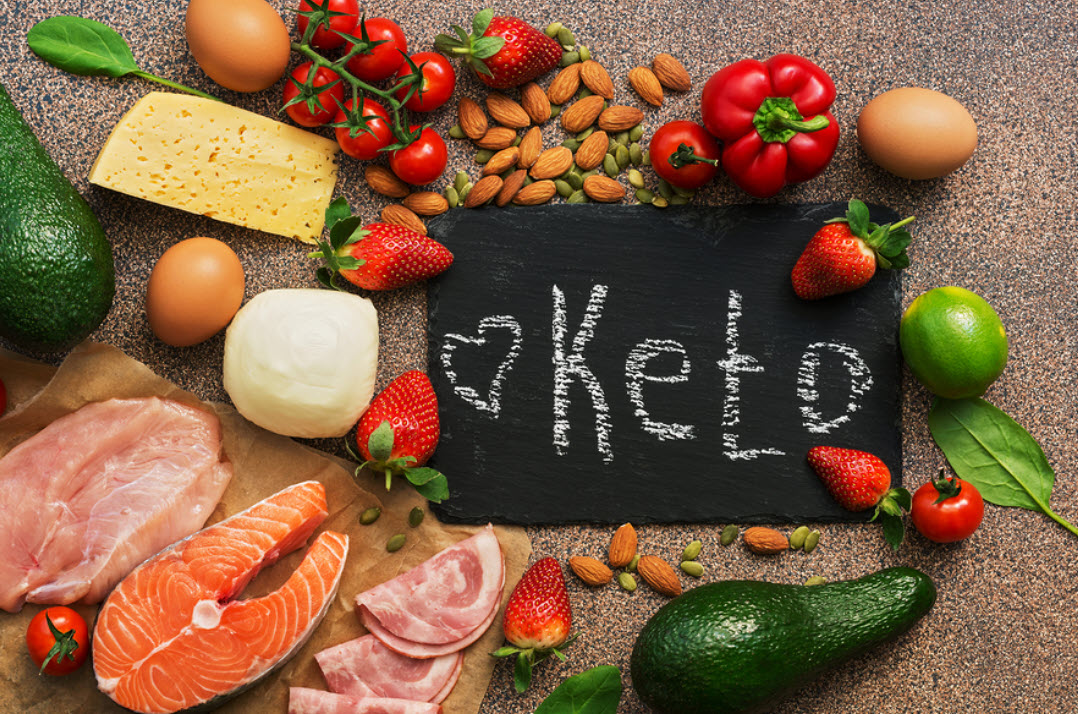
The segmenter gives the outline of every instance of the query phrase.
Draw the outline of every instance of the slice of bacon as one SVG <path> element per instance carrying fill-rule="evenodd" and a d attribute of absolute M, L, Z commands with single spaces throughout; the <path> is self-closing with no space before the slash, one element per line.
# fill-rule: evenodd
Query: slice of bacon
<path fill-rule="evenodd" d="M 374 618 L 383 629 L 400 639 L 423 645 L 437 646 L 457 643 L 475 634 L 476 630 L 489 621 L 501 598 L 505 575 L 503 554 L 492 526 L 488 524 L 481 532 L 442 551 L 423 563 L 389 581 L 358 595 L 356 601 L 363 619 Z"/>
<path fill-rule="evenodd" d="M 453 687 L 461 670 L 463 654 L 458 652 L 430 659 L 415 659 L 401 655 L 391 650 L 372 635 L 366 635 L 319 652 L 315 657 L 331 692 L 359 697 L 378 697 L 430 702 L 441 702 Z"/>
<path fill-rule="evenodd" d="M 442 714 L 442 708 L 439 704 L 401 699 L 370 697 L 356 697 L 307 688 L 293 687 L 289 689 L 289 703 L 288 714 Z"/>

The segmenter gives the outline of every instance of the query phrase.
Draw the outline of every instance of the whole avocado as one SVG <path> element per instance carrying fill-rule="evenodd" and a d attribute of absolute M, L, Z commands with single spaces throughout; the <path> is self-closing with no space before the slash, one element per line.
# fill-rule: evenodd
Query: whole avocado
<path fill-rule="evenodd" d="M 45 353 L 68 350 L 96 329 L 110 311 L 115 291 L 115 275 L 111 246 L 95 214 L 54 162 L 15 107 L 4 87 L 0 85 L 0 264 L 0 335 L 22 349 Z"/>
<path fill-rule="evenodd" d="M 648 621 L 637 639 L 631 657 L 632 686 L 643 701 L 658 714 L 744 714 L 758 711 L 800 687 L 821 672 L 903 633 L 929 611 L 936 599 L 936 589 L 928 576 L 912 568 L 889 568 L 856 580 L 809 586 L 777 584 L 757 581 L 723 581 L 696 587 L 665 605 Z"/>

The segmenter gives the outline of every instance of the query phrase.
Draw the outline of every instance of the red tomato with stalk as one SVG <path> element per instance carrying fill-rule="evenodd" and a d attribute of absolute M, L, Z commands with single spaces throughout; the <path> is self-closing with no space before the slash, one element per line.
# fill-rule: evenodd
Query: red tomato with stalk
<path fill-rule="evenodd" d="M 79 613 L 67 607 L 58 606 L 44 609 L 31 619 L 26 634 L 26 642 L 31 658 L 39 668 L 39 673 L 54 675 L 65 675 L 79 668 L 89 655 L 89 641 L 86 623 Z"/>
<path fill-rule="evenodd" d="M 305 127 L 315 127 L 323 125 L 333 120 L 343 102 L 343 85 L 337 73 L 325 67 L 319 67 L 314 70 L 314 76 L 310 88 L 306 84 L 313 68 L 313 63 L 307 62 L 296 67 L 292 72 L 284 88 L 283 97 L 285 110 L 295 123 Z"/>
<path fill-rule="evenodd" d="M 984 505 L 982 496 L 973 485 L 956 477 L 944 477 L 941 471 L 940 479 L 923 484 L 913 496 L 911 516 L 914 525 L 923 536 L 936 543 L 949 543 L 963 540 L 975 532 L 983 519 Z"/>
<path fill-rule="evenodd" d="M 425 112 L 433 111 L 446 103 L 452 95 L 455 88 L 456 74 L 450 62 L 445 56 L 435 52 L 420 52 L 409 57 L 410 63 L 406 63 L 398 70 L 396 79 L 399 83 L 404 78 L 413 76 L 415 70 L 412 65 L 420 71 L 423 77 L 422 82 L 417 90 L 405 101 L 404 99 L 411 87 L 406 85 L 395 92 L 396 100 L 404 102 L 404 106 L 410 111 Z"/>
<path fill-rule="evenodd" d="M 394 139 L 388 113 L 380 104 L 369 99 L 362 99 L 362 107 L 358 114 L 353 109 L 353 100 L 349 99 L 345 104 L 343 109 L 338 111 L 334 125 L 337 140 L 343 152 L 359 160 L 369 160 L 375 158 L 386 147 L 392 143 Z"/>
<path fill-rule="evenodd" d="M 672 185 L 683 189 L 694 190 L 711 181 L 717 173 L 720 151 L 717 140 L 701 126 L 691 121 L 680 120 L 667 123 L 655 132 L 650 142 L 649 153 L 653 169 L 662 178 Z"/>
<path fill-rule="evenodd" d="M 325 51 L 342 46 L 347 40 L 339 33 L 352 34 L 358 25 L 360 12 L 358 0 L 301 0 L 299 7 L 300 13 L 315 13 L 319 22 L 310 39 L 310 43 L 314 48 Z M 304 35 L 312 18 L 303 14 L 297 14 L 297 26 L 301 37 Z"/>
<path fill-rule="evenodd" d="M 447 147 L 440 135 L 429 127 L 424 127 L 415 141 L 402 148 L 394 150 L 390 153 L 389 162 L 391 170 L 403 181 L 412 185 L 424 185 L 432 182 L 442 175 L 447 164 Z M 417 126 L 411 126 L 409 130 L 413 135 L 421 128 Z"/>
<path fill-rule="evenodd" d="M 393 75 L 401 66 L 407 53 L 407 43 L 404 33 L 396 23 L 389 19 L 376 17 L 362 20 L 353 35 L 360 39 L 364 39 L 364 32 L 371 42 L 380 42 L 367 53 L 357 54 L 348 59 L 346 66 L 349 72 L 364 81 L 371 82 L 383 80 Z M 351 52 L 354 45 L 349 43 L 346 51 Z"/>

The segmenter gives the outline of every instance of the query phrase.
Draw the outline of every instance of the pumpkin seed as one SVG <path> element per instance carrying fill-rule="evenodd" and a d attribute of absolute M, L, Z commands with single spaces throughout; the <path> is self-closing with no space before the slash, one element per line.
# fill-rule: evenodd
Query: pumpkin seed
<path fill-rule="evenodd" d="M 634 142 L 629 147 L 630 160 L 633 166 L 640 166 L 643 162 L 643 152 L 639 143 Z"/>
<path fill-rule="evenodd" d="M 644 188 L 640 188 L 635 193 L 636 198 L 640 203 L 647 204 L 652 203 L 654 196 L 653 192 Z"/>
<path fill-rule="evenodd" d="M 587 97 L 592 95 L 594 93 L 590 89 L 585 86 L 580 89 L 577 95 L 577 99 L 583 99 Z"/>
<path fill-rule="evenodd" d="M 688 189 L 676 186 L 672 186 L 674 193 L 678 195 L 683 197 L 690 198 L 694 197 L 695 191 L 691 189 Z"/>
<path fill-rule="evenodd" d="M 638 142 L 642 139 L 643 135 L 643 127 L 639 124 L 638 124 L 629 130 L 629 141 L 634 143 Z"/>
<path fill-rule="evenodd" d="M 681 559 L 683 561 L 694 561 L 699 556 L 702 549 L 702 542 L 698 540 L 694 540 L 687 545 L 683 551 Z"/>
<path fill-rule="evenodd" d="M 604 157 L 603 168 L 606 174 L 611 178 L 617 177 L 620 172 L 620 168 L 613 154 L 608 154 Z"/>
<path fill-rule="evenodd" d="M 685 561 L 680 564 L 681 569 L 688 575 L 695 578 L 698 578 L 702 576 L 704 572 L 704 567 L 699 562 L 693 561 Z"/>
<path fill-rule="evenodd" d="M 449 208 L 455 208 L 459 203 L 459 194 L 454 186 L 447 186 L 444 191 L 444 195 L 447 201 Z"/>
<path fill-rule="evenodd" d="M 569 28 L 563 26 L 557 30 L 556 37 L 560 44 L 568 49 L 573 48 L 576 44 L 575 36 Z"/>
<path fill-rule="evenodd" d="M 568 198 L 574 191 L 573 187 L 565 180 L 559 180 L 561 179 L 555 181 L 555 185 L 558 195 L 564 198 Z"/>
<path fill-rule="evenodd" d="M 544 34 L 553 39 L 557 37 L 558 32 L 562 29 L 563 25 L 561 22 L 555 21 L 546 26 L 544 30 Z"/>
<path fill-rule="evenodd" d="M 589 127 L 575 136 L 575 140 L 582 142 L 594 133 L 595 129 L 594 127 Z"/>
<path fill-rule="evenodd" d="M 643 189 L 645 185 L 643 174 L 639 171 L 635 169 L 631 169 L 628 174 L 628 179 L 631 186 L 638 189 Z"/>
<path fill-rule="evenodd" d="M 370 507 L 362 512 L 359 520 L 362 525 L 369 525 L 374 523 L 381 516 L 381 509 L 378 507 Z"/>
<path fill-rule="evenodd" d="M 566 183 L 570 186 L 571 190 L 570 192 L 575 191 L 580 191 L 583 187 L 583 178 L 580 174 L 571 171 L 562 179 L 564 183 Z"/>
<path fill-rule="evenodd" d="M 805 553 L 808 554 L 812 552 L 818 545 L 821 535 L 820 531 L 814 530 L 807 535 L 803 548 Z"/>
<path fill-rule="evenodd" d="M 459 203 L 463 204 L 468 194 L 474 185 L 469 181 L 464 186 L 459 192 Z"/>
<path fill-rule="evenodd" d="M 519 135 L 517 135 L 512 142 L 511 145 L 512 146 L 516 147 L 517 145 L 518 147 L 521 142 L 523 137 Z"/>
<path fill-rule="evenodd" d="M 409 512 L 408 521 L 409 525 L 413 528 L 418 527 L 424 519 L 425 514 L 422 508 L 416 506 Z"/>
<path fill-rule="evenodd" d="M 579 62 L 579 53 L 574 51 L 570 52 L 564 52 L 559 63 L 563 68 Z"/>
<path fill-rule="evenodd" d="M 574 152 L 578 150 L 581 144 L 581 142 L 575 139 L 566 139 L 560 144 L 564 147 L 568 148 Z"/>
<path fill-rule="evenodd" d="M 804 547 L 805 541 L 810 531 L 810 529 L 806 526 L 800 526 L 794 530 L 789 539 L 790 548 L 794 550 L 798 550 Z"/>
<path fill-rule="evenodd" d="M 809 586 L 826 584 L 827 580 L 821 576 L 811 576 L 805 581 L 804 585 Z"/>
<path fill-rule="evenodd" d="M 627 146 L 629 143 L 629 131 L 622 131 L 616 133 L 614 138 L 617 143 L 623 146 Z"/>
<path fill-rule="evenodd" d="M 580 46 L 578 49 L 580 56 L 581 61 L 584 62 L 590 60 L 591 58 L 590 50 L 585 46 Z"/>
<path fill-rule="evenodd" d="M 454 178 L 453 186 L 458 194 L 463 190 L 464 186 L 468 183 L 470 179 L 467 173 L 463 171 L 458 171 Z"/>
<path fill-rule="evenodd" d="M 573 204 L 581 204 L 588 203 L 589 200 L 582 190 L 576 190 L 567 198 L 567 202 Z"/>
<path fill-rule="evenodd" d="M 551 115 L 550 113 L 551 118 L 557 117 L 560 113 L 562 108 L 561 105 L 553 104 L 551 106 Z"/>
<path fill-rule="evenodd" d="M 737 538 L 739 531 L 738 526 L 731 524 L 724 527 L 721 533 L 720 540 L 721 545 L 728 546 L 734 542 Z"/>
<path fill-rule="evenodd" d="M 523 183 L 523 187 L 529 185 L 534 182 L 530 175 L 526 175 Z"/>
<path fill-rule="evenodd" d="M 671 184 L 664 179 L 660 178 L 658 184 L 658 190 L 661 196 L 668 201 L 671 199 L 674 194 Z"/>
<path fill-rule="evenodd" d="M 591 176 L 598 175 L 598 169 L 593 169 L 586 172 L 580 174 L 582 181 L 586 179 Z"/>
<path fill-rule="evenodd" d="M 637 589 L 636 579 L 628 572 L 623 571 L 619 574 L 618 579 L 619 584 L 625 591 L 632 592 Z"/>
<path fill-rule="evenodd" d="M 687 205 L 690 201 L 690 199 L 686 197 L 679 195 L 673 195 L 669 200 L 670 205 L 677 206 Z"/>
<path fill-rule="evenodd" d="M 388 540 L 386 546 L 386 550 L 391 553 L 400 550 L 404 545 L 406 541 L 406 535 L 402 533 L 395 535 Z"/>
<path fill-rule="evenodd" d="M 637 553 L 627 565 L 626 570 L 633 572 L 637 571 L 637 566 L 641 557 L 641 553 Z"/>
<path fill-rule="evenodd" d="M 660 196 L 655 196 L 651 204 L 655 207 L 660 208 L 665 208 L 670 205 L 668 200 L 660 195 Z"/>
<path fill-rule="evenodd" d="M 607 153 L 613 153 L 616 149 L 618 145 L 615 138 L 611 136 L 608 142 Z"/>
<path fill-rule="evenodd" d="M 641 164 L 647 166 L 653 165 L 652 164 L 650 155 L 650 151 L 643 152 L 642 160 Z"/>
<path fill-rule="evenodd" d="M 493 156 L 495 152 L 491 150 L 487 149 L 481 149 L 477 151 L 475 158 L 475 163 L 482 165 L 487 163 Z"/>
<path fill-rule="evenodd" d="M 625 145 L 619 145 L 615 151 L 615 159 L 620 171 L 626 169 L 630 164 L 630 158 L 629 151 Z"/>
<path fill-rule="evenodd" d="M 451 137 L 455 139 L 463 139 L 467 138 L 467 136 L 459 124 L 452 126 L 448 132 Z"/>

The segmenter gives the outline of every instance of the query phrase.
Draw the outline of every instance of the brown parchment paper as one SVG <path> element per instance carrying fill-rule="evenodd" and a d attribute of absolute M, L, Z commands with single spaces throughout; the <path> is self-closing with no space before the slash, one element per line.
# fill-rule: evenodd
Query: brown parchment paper
<path fill-rule="evenodd" d="M 363 476 L 357 484 L 347 463 L 250 424 L 228 405 L 203 403 L 113 347 L 86 342 L 74 350 L 57 370 L 0 349 L 0 375 L 9 391 L 9 409 L 0 420 L 0 456 L 54 420 L 92 401 L 114 398 L 156 396 L 166 397 L 216 412 L 223 424 L 225 452 L 234 465 L 234 478 L 208 523 L 216 522 L 296 482 L 317 478 L 326 486 L 330 514 L 321 528 L 349 534 L 350 548 L 338 596 L 311 639 L 281 670 L 217 710 L 229 714 L 282 714 L 287 711 L 288 686 L 326 687 L 313 656 L 319 650 L 364 634 L 354 608 L 354 595 L 421 563 L 440 550 L 478 531 L 477 527 L 441 524 L 430 512 L 424 499 L 402 482 L 386 493 L 379 477 Z M 125 711 L 97 690 L 90 662 L 68 677 L 39 677 L 24 647 L 25 628 L 41 607 L 28 605 L 19 614 L 0 613 L 0 712 L 67 714 L 113 713 Z M 446 714 L 476 714 L 480 708 L 496 661 L 487 654 L 501 645 L 500 616 L 486 634 L 466 650 L 461 679 L 443 705 Z M 496 533 L 506 559 L 506 583 L 502 606 L 526 566 L 532 549 L 523 528 L 496 527 Z M 258 576 L 244 592 L 244 598 L 265 594 L 283 583 L 302 558 L 302 548 Z M 380 506 L 383 515 L 371 526 L 360 526 L 358 515 L 370 506 Z M 395 533 L 407 533 L 407 544 L 396 553 L 387 553 L 384 544 Z M 407 522 L 408 512 L 417 505 L 428 511 L 420 527 L 412 529 Z M 98 606 L 77 605 L 91 627 Z"/>

